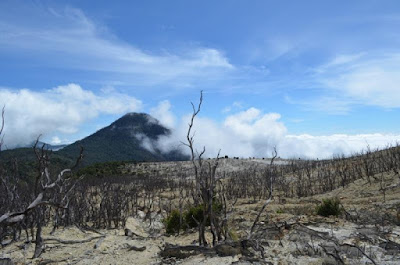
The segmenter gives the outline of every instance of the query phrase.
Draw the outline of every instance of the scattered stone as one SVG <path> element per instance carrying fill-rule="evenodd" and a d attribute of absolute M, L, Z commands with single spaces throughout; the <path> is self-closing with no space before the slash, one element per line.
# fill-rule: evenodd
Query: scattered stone
<path fill-rule="evenodd" d="M 105 238 L 105 237 L 101 238 L 96 242 L 96 244 L 94 245 L 94 249 L 98 249 L 101 245 Z"/>
<path fill-rule="evenodd" d="M 164 258 L 172 258 L 183 259 L 187 258 L 191 256 L 202 254 L 215 254 L 215 250 L 206 247 L 189 245 L 187 246 L 180 246 L 167 244 L 164 249 L 160 251 L 160 256 Z"/>
<path fill-rule="evenodd" d="M 134 250 L 132 251 L 138 251 L 142 252 L 142 251 L 146 250 L 146 246 L 138 247 L 134 246 L 130 246 L 128 250 L 130 251 Z"/>
<path fill-rule="evenodd" d="M 146 232 L 146 230 L 148 226 L 145 222 L 138 218 L 129 217 L 126 222 L 125 229 L 124 231 L 126 236 L 133 237 L 131 236 L 136 236 L 144 238 L 146 238 L 150 235 Z"/>
<path fill-rule="evenodd" d="M 126 228 L 124 230 L 125 236 L 132 237 L 133 235 L 133 233 L 130 229 Z"/>

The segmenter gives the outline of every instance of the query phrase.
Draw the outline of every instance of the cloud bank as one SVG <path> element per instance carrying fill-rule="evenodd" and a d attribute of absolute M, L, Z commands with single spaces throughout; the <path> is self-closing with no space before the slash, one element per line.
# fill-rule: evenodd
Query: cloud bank
<path fill-rule="evenodd" d="M 193 129 L 195 136 L 195 147 L 199 150 L 206 146 L 206 157 L 215 157 L 220 150 L 222 155 L 245 157 L 269 157 L 274 147 L 278 150 L 279 156 L 286 158 L 330 158 L 334 155 L 349 155 L 367 148 L 367 144 L 372 148 L 383 148 L 390 144 L 396 144 L 400 139 L 400 135 L 390 134 L 358 134 L 354 135 L 340 134 L 317 136 L 309 134 L 295 135 L 291 134 L 283 122 L 279 113 L 264 113 L 260 110 L 252 107 L 243 111 L 229 112 L 221 122 L 200 115 L 196 117 Z M 4 88 L 0 89 L 0 105 L 6 104 L 6 112 L 5 143 L 8 148 L 29 144 L 41 134 L 48 135 L 60 134 L 67 138 L 69 134 L 77 132 L 84 123 L 103 114 L 115 114 L 122 115 L 128 112 L 141 110 L 142 102 L 135 98 L 109 90 L 99 93 L 95 93 L 76 84 L 70 84 L 39 92 L 26 89 L 15 90 Z M 165 126 L 171 129 L 172 135 L 159 138 L 156 144 L 144 135 L 135 135 L 150 152 L 159 149 L 165 152 L 178 148 L 185 152 L 189 151 L 181 143 L 185 140 L 191 113 L 178 118 L 172 113 L 170 101 L 164 100 L 150 110 L 151 114 Z M 53 136 L 51 140 L 55 145 L 64 142 L 57 136 Z"/>
<path fill-rule="evenodd" d="M 136 98 L 114 92 L 103 93 L 97 94 L 89 90 L 86 90 L 76 84 L 69 84 L 64 86 L 60 86 L 40 92 L 24 89 L 19 90 L 4 88 L 0 88 L 0 106 L 5 106 L 5 122 L 4 137 L 5 145 L 10 148 L 21 145 L 25 145 L 29 144 L 41 134 L 47 135 L 53 133 L 71 134 L 77 132 L 79 128 L 82 124 L 103 114 L 124 114 L 128 112 L 140 110 L 142 105 L 141 101 Z M 53 143 L 61 143 L 60 138 L 53 138 Z"/>
<path fill-rule="evenodd" d="M 355 135 L 339 134 L 320 136 L 315 136 L 307 134 L 297 135 L 290 134 L 283 122 L 280 121 L 281 115 L 277 113 L 264 113 L 260 110 L 255 108 L 249 108 L 249 109 L 227 116 L 221 124 L 205 117 L 196 117 L 193 129 L 195 136 L 195 146 L 200 151 L 204 145 L 206 147 L 206 151 L 205 155 L 209 157 L 215 157 L 220 149 L 222 155 L 245 157 L 270 157 L 273 149 L 276 146 L 280 157 L 289 158 L 330 158 L 334 155 L 349 155 L 366 149 L 368 145 L 372 148 L 383 148 L 390 144 L 396 144 L 400 139 L 400 135 L 388 134 L 359 134 Z M 168 151 L 172 148 L 180 147 L 182 151 L 189 151 L 180 142 L 185 140 L 189 121 L 191 115 L 187 115 L 182 117 L 172 135 L 168 137 L 162 137 L 158 142 L 159 148 L 164 151 Z"/>

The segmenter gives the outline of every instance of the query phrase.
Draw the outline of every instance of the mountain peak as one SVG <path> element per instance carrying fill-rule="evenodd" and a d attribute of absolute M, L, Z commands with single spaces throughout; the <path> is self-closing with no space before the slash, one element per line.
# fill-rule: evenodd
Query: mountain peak
<path fill-rule="evenodd" d="M 170 134 L 170 130 L 161 125 L 159 121 L 150 115 L 145 113 L 138 113 L 132 112 L 126 114 L 114 122 L 109 126 L 103 129 L 123 131 L 127 134 L 131 135 L 138 134 L 143 134 L 152 139 L 156 139 L 162 135 L 166 135 Z"/>
<path fill-rule="evenodd" d="M 158 120 L 150 115 L 146 113 L 128 112 L 130 113 L 127 113 L 120 118 L 114 122 L 112 124 L 124 122 L 133 123 L 149 123 L 160 124 Z"/>
<path fill-rule="evenodd" d="M 129 112 L 127 113 L 120 118 L 129 117 L 145 116 L 150 116 L 150 115 L 146 113 L 136 112 Z"/>
<path fill-rule="evenodd" d="M 80 145 L 84 147 L 86 160 L 84 164 L 89 164 L 97 162 L 116 161 L 126 160 L 149 161 L 184 160 L 188 158 L 182 154 L 177 150 L 171 150 L 170 152 L 164 153 L 157 148 L 157 140 L 162 136 L 166 136 L 171 133 L 169 129 L 162 126 L 160 122 L 149 114 L 132 112 L 126 114 L 112 123 L 108 126 L 85 138 L 73 144 L 66 147 L 58 152 L 64 153 L 70 157 L 74 157 L 79 150 Z"/>

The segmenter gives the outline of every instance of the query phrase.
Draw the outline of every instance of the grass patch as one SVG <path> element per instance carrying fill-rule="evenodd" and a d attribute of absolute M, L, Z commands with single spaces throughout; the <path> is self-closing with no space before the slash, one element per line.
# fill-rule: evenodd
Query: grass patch
<path fill-rule="evenodd" d="M 282 208 L 280 208 L 275 212 L 278 214 L 284 214 L 285 212 L 286 211 Z"/>

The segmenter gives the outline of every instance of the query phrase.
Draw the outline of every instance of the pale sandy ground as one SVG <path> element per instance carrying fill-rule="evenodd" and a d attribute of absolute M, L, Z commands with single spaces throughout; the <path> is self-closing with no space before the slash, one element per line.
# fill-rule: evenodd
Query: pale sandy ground
<path fill-rule="evenodd" d="M 177 162 L 144 162 L 135 164 L 127 165 L 126 171 L 131 173 L 134 172 L 149 172 L 156 171 L 162 173 L 172 173 L 174 176 L 179 168 L 184 172 L 188 172 L 192 173 L 193 169 L 192 166 L 192 162 L 188 161 L 179 161 Z M 260 169 L 269 165 L 271 160 L 267 158 L 264 159 L 260 158 L 256 158 L 236 159 L 230 158 L 226 159 L 220 157 L 217 172 L 232 172 L 252 167 L 256 167 Z M 278 158 L 274 160 L 274 165 L 284 165 L 289 163 L 291 161 L 287 160 Z M 204 159 L 205 162 L 214 162 L 216 159 Z"/>
<path fill-rule="evenodd" d="M 226 257 L 208 257 L 201 255 L 195 256 L 182 260 L 163 260 L 157 255 L 165 243 L 184 245 L 192 244 L 197 238 L 197 234 L 193 231 L 179 236 L 166 236 L 159 218 L 151 227 L 139 217 L 135 218 L 128 218 L 127 227 L 139 235 L 150 238 L 143 239 L 137 238 L 133 239 L 125 236 L 123 229 L 103 230 L 98 231 L 106 236 L 104 240 L 96 250 L 94 247 L 98 239 L 85 243 L 73 244 L 47 243 L 45 252 L 39 259 L 32 259 L 34 244 L 26 244 L 22 241 L 14 243 L 0 250 L 0 257 L 10 257 L 17 264 L 44 264 L 50 261 L 54 262 L 46 264 L 250 264 L 240 261 L 242 256 Z M 327 218 L 316 216 L 314 212 L 315 207 L 322 198 L 338 196 L 347 210 L 355 209 L 362 213 L 368 211 L 378 211 L 385 208 L 389 211 L 398 211 L 400 219 L 400 189 L 398 177 L 388 175 L 386 179 L 386 185 L 388 189 L 385 203 L 377 181 L 370 186 L 363 180 L 359 180 L 345 188 L 340 188 L 327 194 L 297 199 L 287 199 L 284 205 L 275 202 L 268 207 L 267 212 L 260 221 L 266 224 L 270 221 L 279 222 L 283 221 L 292 222 L 296 221 L 316 231 L 325 232 L 336 237 L 342 243 L 359 244 L 379 264 L 400 264 L 400 252 L 390 255 L 378 246 L 381 239 L 378 237 L 374 243 L 364 242 L 358 242 L 355 236 L 362 229 L 369 231 L 375 229 L 374 224 L 361 226 L 339 218 Z M 304 244 L 317 247 L 319 240 L 311 241 L 293 230 L 285 230 L 280 243 L 279 238 L 266 238 L 269 245 L 265 247 L 265 260 L 273 264 L 283 265 L 288 264 L 336 264 L 330 259 L 323 256 L 305 254 Z M 240 200 L 236 206 L 232 221 L 232 229 L 240 236 L 244 236 L 262 202 L 250 205 L 249 200 Z M 43 236 L 47 238 L 51 237 L 68 240 L 79 240 L 99 236 L 98 232 L 84 232 L 75 227 L 57 230 L 53 235 L 49 236 L 50 228 L 44 229 Z M 368 259 L 362 256 L 356 257 L 349 252 L 349 257 L 344 257 L 345 264 L 372 264 Z M 393 241 L 400 244 L 400 226 L 385 227 L 392 230 L 388 238 Z M 129 251 L 129 246 L 146 247 L 143 252 Z M 150 234 L 149 230 L 157 232 Z"/>

